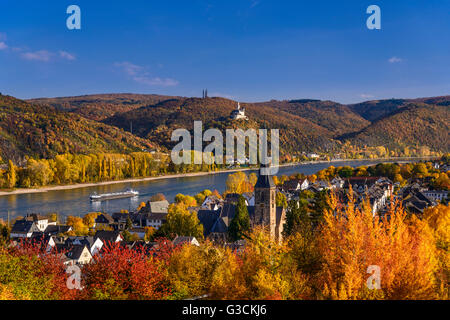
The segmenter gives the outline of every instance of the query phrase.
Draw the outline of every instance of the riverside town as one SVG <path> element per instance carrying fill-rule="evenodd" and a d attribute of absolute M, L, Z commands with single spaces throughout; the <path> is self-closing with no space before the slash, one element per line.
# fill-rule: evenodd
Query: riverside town
<path fill-rule="evenodd" d="M 405 318 L 425 301 L 434 309 L 450 300 L 450 38 L 450 1 L 307 1 L 241 0 L 219 1 L 59 1 L 3 0 L 0 16 L 0 302 L 3 311 L 10 305 L 15 310 L 57 310 L 38 304 L 45 300 L 75 314 L 89 304 L 89 315 L 105 317 L 105 311 L 143 312 L 145 317 L 161 312 L 167 319 L 282 319 L 283 313 L 304 314 L 309 307 L 319 319 L 326 310 L 338 314 L 338 308 L 352 308 L 351 313 L 363 318 L 374 302 L 381 315 L 384 304 L 400 307 Z M 360 314 L 353 309 L 359 305 L 365 309 Z"/>

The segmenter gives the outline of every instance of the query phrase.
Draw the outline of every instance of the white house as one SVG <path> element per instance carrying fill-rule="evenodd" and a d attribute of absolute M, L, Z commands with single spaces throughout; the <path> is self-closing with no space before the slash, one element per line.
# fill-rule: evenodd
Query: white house
<path fill-rule="evenodd" d="M 166 220 L 168 214 L 166 213 L 154 213 L 150 214 L 149 214 L 146 219 L 146 226 L 156 228 L 154 229 L 159 229 L 161 226 Z"/>
<path fill-rule="evenodd" d="M 65 256 L 64 263 L 66 265 L 81 265 L 90 263 L 92 259 L 92 256 L 88 248 L 88 246 L 84 245 L 75 245 L 70 248 L 68 252 L 63 255 Z"/>
<path fill-rule="evenodd" d="M 343 188 L 345 181 L 341 178 L 339 176 L 334 178 L 331 181 L 332 188 L 340 189 Z"/>
<path fill-rule="evenodd" d="M 298 179 L 288 180 L 284 182 L 282 187 L 283 191 L 288 192 L 292 192 L 301 190 L 302 191 L 308 189 L 309 185 L 309 181 L 305 178 L 306 179 Z"/>
<path fill-rule="evenodd" d="M 22 220 L 17 220 L 14 224 L 11 231 L 10 236 L 12 238 L 31 238 L 31 237 L 34 232 L 38 232 L 40 231 L 35 222 L 33 221 L 28 221 L 24 219 Z"/>
<path fill-rule="evenodd" d="M 430 190 L 426 191 L 421 192 L 427 197 L 435 201 L 440 201 L 444 200 L 448 198 L 448 191 L 440 190 Z"/>

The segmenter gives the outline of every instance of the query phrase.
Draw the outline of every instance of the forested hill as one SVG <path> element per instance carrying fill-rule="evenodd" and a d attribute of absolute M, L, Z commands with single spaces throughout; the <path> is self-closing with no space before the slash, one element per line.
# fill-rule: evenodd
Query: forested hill
<path fill-rule="evenodd" d="M 282 155 L 295 156 L 310 152 L 354 156 L 358 154 L 364 156 L 372 155 L 370 148 L 389 147 L 390 156 L 407 155 L 411 149 L 418 150 L 424 148 L 433 152 L 449 152 L 450 96 L 412 99 L 395 99 L 371 101 L 346 106 L 335 102 L 308 99 L 241 103 L 250 121 L 230 121 L 229 114 L 236 108 L 237 102 L 229 99 L 214 97 L 205 99 L 158 95 L 122 94 L 100 94 L 74 97 L 36 99 L 24 101 L 7 96 L 0 96 L 0 150 L 2 159 L 23 159 L 26 155 L 49 158 L 59 153 L 119 152 L 124 153 L 154 148 L 168 151 L 174 144 L 170 138 L 173 130 L 177 128 L 193 129 L 194 120 L 202 120 L 205 129 L 212 128 L 259 128 L 263 127 L 280 129 L 280 146 Z"/>
<path fill-rule="evenodd" d="M 340 137 L 341 140 L 349 140 L 355 145 L 361 145 L 384 146 L 392 149 L 396 149 L 411 146 L 426 146 L 433 150 L 439 150 L 446 151 L 450 150 L 450 127 L 450 106 L 442 105 L 429 105 L 421 103 L 412 103 L 401 108 L 390 114 L 379 119 L 366 128 L 360 131 Z"/>
<path fill-rule="evenodd" d="M 420 103 L 429 105 L 450 106 L 450 96 L 442 96 L 438 97 L 421 98 L 413 99 L 398 99 L 376 100 L 368 101 L 356 104 L 348 105 L 349 108 L 354 112 L 360 115 L 364 118 L 370 121 L 374 121 L 382 118 L 394 112 L 407 106 L 407 105 Z"/>
<path fill-rule="evenodd" d="M 26 156 L 43 157 L 47 158 L 64 152 L 76 153 L 115 152 L 126 153 L 155 147 L 149 140 L 137 137 L 112 126 L 84 118 L 78 114 L 59 111 L 52 107 L 36 105 L 8 96 L 0 95 L 0 152 L 3 159 L 11 159 L 17 162 Z"/>
<path fill-rule="evenodd" d="M 118 112 L 126 112 L 138 108 L 142 106 L 155 104 L 162 101 L 177 97 L 152 94 L 139 94 L 124 93 L 120 94 L 102 94 L 78 96 L 74 97 L 50 98 L 30 99 L 28 102 L 35 104 L 52 106 L 59 110 L 77 113 L 89 119 L 99 121 L 111 116 L 112 116 Z"/>
<path fill-rule="evenodd" d="M 334 136 L 350 132 L 355 132 L 368 126 L 370 122 L 347 106 L 331 101 L 310 100 L 304 99 L 306 100 L 275 101 L 277 100 L 256 104 L 259 105 L 269 106 L 275 109 L 297 115 L 310 121 L 331 131 Z"/>
<path fill-rule="evenodd" d="M 246 108 L 246 113 L 251 121 L 243 121 L 233 122 L 228 119 L 232 110 L 236 109 L 237 101 L 216 97 L 207 99 L 195 98 L 172 99 L 153 105 L 143 107 L 123 113 L 119 113 L 105 120 L 103 122 L 128 130 L 132 122 L 134 134 L 148 138 L 170 149 L 173 144 L 170 140 L 170 136 L 173 129 L 180 128 L 192 129 L 194 120 L 202 120 L 205 129 L 212 128 L 226 129 L 237 125 L 241 128 L 246 129 L 250 127 L 255 128 L 267 127 L 280 129 L 280 150 L 282 154 L 292 154 L 300 151 L 331 151 L 337 149 L 337 142 L 332 140 L 334 133 L 330 130 L 296 114 L 268 105 L 263 104 L 241 103 L 241 107 Z"/>

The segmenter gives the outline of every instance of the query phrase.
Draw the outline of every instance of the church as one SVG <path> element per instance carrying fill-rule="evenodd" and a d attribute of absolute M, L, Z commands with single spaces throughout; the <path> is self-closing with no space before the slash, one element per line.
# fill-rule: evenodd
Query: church
<path fill-rule="evenodd" d="M 230 117 L 233 120 L 237 120 L 241 119 L 248 120 L 248 118 L 245 114 L 245 108 L 241 108 L 240 105 L 240 104 L 238 101 L 237 108 L 231 112 Z"/>
<path fill-rule="evenodd" d="M 254 189 L 254 205 L 248 205 L 247 207 L 250 218 L 251 227 L 260 226 L 266 226 L 272 238 L 279 242 L 282 238 L 283 229 L 286 219 L 286 213 L 285 208 L 276 206 L 276 186 L 271 175 L 262 175 L 260 170 L 259 176 Z M 204 236 L 213 240 L 226 241 L 228 232 L 228 228 L 235 214 L 236 210 L 238 197 L 234 197 L 234 200 L 226 200 L 222 208 L 216 211 L 208 210 L 199 210 L 198 217 L 204 227 Z"/>

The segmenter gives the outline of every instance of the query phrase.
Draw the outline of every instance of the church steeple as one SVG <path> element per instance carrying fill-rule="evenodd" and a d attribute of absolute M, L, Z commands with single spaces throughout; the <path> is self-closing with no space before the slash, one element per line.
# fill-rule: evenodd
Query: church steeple
<path fill-rule="evenodd" d="M 261 173 L 265 168 L 267 172 L 269 168 L 270 167 L 264 164 L 261 164 L 259 172 L 259 174 L 257 182 L 255 185 L 255 188 L 275 188 L 275 184 L 271 175 L 263 174 Z"/>
<path fill-rule="evenodd" d="M 269 228 L 270 233 L 271 237 L 276 238 L 276 227 L 277 223 L 276 218 L 276 188 L 275 184 L 271 175 L 261 174 L 268 171 L 263 169 L 267 169 L 267 165 L 261 165 L 259 176 L 254 188 L 255 196 L 255 212 L 253 221 L 253 225 L 262 225 Z"/>

